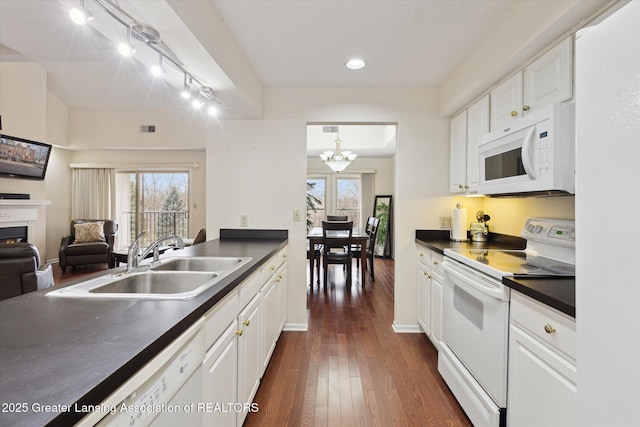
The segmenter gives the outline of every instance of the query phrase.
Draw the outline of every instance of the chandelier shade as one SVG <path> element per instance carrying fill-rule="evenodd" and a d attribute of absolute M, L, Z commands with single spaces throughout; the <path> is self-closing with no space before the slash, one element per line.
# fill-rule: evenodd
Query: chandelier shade
<path fill-rule="evenodd" d="M 339 128 L 337 131 L 337 136 L 335 141 L 336 145 L 336 150 L 332 152 L 333 151 L 326 151 L 320 155 L 320 157 L 324 163 L 337 173 L 342 171 L 351 164 L 351 162 L 358 156 L 350 151 L 341 151 L 340 145 L 341 141 L 339 135 Z"/>

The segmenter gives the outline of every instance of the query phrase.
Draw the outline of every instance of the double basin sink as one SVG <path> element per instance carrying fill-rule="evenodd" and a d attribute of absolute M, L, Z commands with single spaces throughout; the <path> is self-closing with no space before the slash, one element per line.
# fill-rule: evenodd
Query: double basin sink
<path fill-rule="evenodd" d="M 47 296 L 60 297 L 93 298 L 103 299 L 114 298 L 143 299 L 192 299 L 217 283 L 232 272 L 251 261 L 252 257 L 172 257 L 162 259 L 156 264 L 148 266 L 142 266 L 138 271 L 105 275 L 50 292 Z"/>

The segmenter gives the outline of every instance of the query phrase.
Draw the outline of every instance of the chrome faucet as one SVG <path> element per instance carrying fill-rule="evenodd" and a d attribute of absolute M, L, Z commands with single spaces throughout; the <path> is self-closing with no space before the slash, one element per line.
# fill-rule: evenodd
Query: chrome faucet
<path fill-rule="evenodd" d="M 127 265 L 127 272 L 131 272 L 138 269 L 139 262 L 145 259 L 153 250 L 153 258 L 152 265 L 159 262 L 159 250 L 160 244 L 168 240 L 177 240 L 179 249 L 184 249 L 184 241 L 178 235 L 171 235 L 160 237 L 150 245 L 139 255 L 136 255 L 140 248 L 138 243 L 145 233 L 143 230 L 136 238 L 128 250 Z"/>

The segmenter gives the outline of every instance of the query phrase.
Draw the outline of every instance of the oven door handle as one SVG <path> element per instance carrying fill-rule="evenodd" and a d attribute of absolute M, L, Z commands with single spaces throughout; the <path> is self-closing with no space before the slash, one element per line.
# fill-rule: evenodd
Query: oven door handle
<path fill-rule="evenodd" d="M 499 300 L 506 300 L 505 292 L 501 289 L 497 287 L 490 285 L 485 285 L 481 282 L 485 282 L 482 278 L 478 278 L 475 280 L 468 277 L 454 269 L 445 263 L 444 266 L 445 272 L 457 278 L 462 281 L 467 285 L 487 295 Z M 447 283 L 446 279 L 444 283 Z"/>

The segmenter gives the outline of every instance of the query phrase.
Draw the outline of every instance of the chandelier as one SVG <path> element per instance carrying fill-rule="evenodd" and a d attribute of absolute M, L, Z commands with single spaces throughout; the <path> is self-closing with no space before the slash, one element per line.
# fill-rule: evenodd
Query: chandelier
<path fill-rule="evenodd" d="M 338 173 L 345 169 L 358 156 L 350 151 L 341 151 L 340 146 L 341 141 L 339 135 L 339 128 L 337 128 L 337 136 L 335 141 L 336 145 L 336 149 L 335 152 L 330 151 L 326 151 L 319 156 L 323 161 L 326 164 L 334 171 Z"/>

